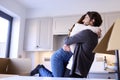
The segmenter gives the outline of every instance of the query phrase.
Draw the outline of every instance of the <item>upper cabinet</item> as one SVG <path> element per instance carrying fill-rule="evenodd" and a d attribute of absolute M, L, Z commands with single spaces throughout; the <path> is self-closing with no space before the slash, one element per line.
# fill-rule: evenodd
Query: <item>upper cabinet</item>
<path fill-rule="evenodd" d="M 69 33 L 69 30 L 73 25 L 74 24 L 79 20 L 82 15 L 73 15 L 75 16 L 71 15 L 73 16 L 68 16 L 54 17 L 53 20 L 53 34 L 56 35 L 65 35 Z M 103 21 L 102 26 L 101 24 L 102 34 L 104 36 L 106 32 L 111 26 L 116 19 L 119 18 L 120 18 L 120 12 L 109 12 L 107 13 L 101 13 L 101 14 Z"/>
<path fill-rule="evenodd" d="M 37 18 L 27 19 L 26 22 L 25 31 L 24 48 L 25 51 L 41 51 L 56 50 L 61 47 L 62 47 L 64 38 L 66 37 L 69 32 L 69 30 L 73 25 L 74 24 L 79 20 L 82 15 L 74 15 L 70 16 L 65 16 L 53 17 L 41 18 Z M 110 12 L 108 13 L 101 13 L 101 14 L 103 21 L 102 25 L 101 26 L 102 32 L 102 36 L 99 40 L 99 41 L 103 38 L 105 34 L 112 25 L 114 21 L 118 18 L 120 18 L 120 12 Z"/>
<path fill-rule="evenodd" d="M 26 22 L 25 33 L 24 48 L 25 51 L 45 51 L 52 50 L 52 18 L 35 18 L 33 19 L 27 19 Z"/>
<path fill-rule="evenodd" d="M 74 16 L 69 16 L 55 17 L 53 19 L 53 34 L 56 35 L 64 35 L 69 33 L 69 30 L 73 25 L 74 24 L 80 19 L 81 15 L 76 15 Z"/>

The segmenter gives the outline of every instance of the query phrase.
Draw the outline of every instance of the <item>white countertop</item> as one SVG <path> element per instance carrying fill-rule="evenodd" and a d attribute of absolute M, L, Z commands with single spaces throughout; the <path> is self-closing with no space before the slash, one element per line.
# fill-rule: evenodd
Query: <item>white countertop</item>
<path fill-rule="evenodd" d="M 92 79 L 80 78 L 82 79 L 78 78 L 63 78 L 49 77 L 37 77 L 23 76 L 11 76 L 13 77 L 1 78 L 0 79 L 1 80 L 116 80 L 114 79 Z"/>

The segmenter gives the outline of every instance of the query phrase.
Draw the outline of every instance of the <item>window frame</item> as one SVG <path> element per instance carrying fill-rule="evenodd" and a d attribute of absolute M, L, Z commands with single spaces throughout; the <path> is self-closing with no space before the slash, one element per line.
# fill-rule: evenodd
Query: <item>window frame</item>
<path fill-rule="evenodd" d="M 10 22 L 9 26 L 8 35 L 7 41 L 6 52 L 6 56 L 4 57 L 9 58 L 10 54 L 10 50 L 11 40 L 12 31 L 12 27 L 13 17 L 7 14 L 2 11 L 0 11 L 0 17 L 1 17 L 8 20 Z"/>

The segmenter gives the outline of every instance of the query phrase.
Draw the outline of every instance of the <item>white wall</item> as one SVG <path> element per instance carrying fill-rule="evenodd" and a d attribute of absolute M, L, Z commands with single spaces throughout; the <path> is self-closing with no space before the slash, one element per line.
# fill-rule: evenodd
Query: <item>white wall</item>
<path fill-rule="evenodd" d="M 18 57 L 18 55 L 23 55 L 24 51 L 23 53 L 23 47 L 24 33 L 25 22 L 26 12 L 25 7 L 24 7 L 18 3 L 13 0 L 0 0 L 0 10 L 3 11 L 8 14 L 14 17 L 13 22 L 13 26 L 12 37 L 11 44 L 12 42 L 11 49 L 11 53 L 10 51 L 11 55 L 9 56 L 14 57 Z"/>

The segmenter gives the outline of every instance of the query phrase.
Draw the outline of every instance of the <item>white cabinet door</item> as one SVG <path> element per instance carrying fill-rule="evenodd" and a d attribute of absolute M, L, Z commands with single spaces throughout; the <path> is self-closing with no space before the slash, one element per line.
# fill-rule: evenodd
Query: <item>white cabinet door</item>
<path fill-rule="evenodd" d="M 29 51 L 35 50 L 37 46 L 35 45 L 37 45 L 36 41 L 37 37 L 37 29 L 39 25 L 39 20 L 37 19 L 28 19 L 26 20 L 25 33 L 24 46 L 24 50 Z"/>
<path fill-rule="evenodd" d="M 61 17 L 54 17 L 53 20 L 53 34 L 56 35 L 64 35 L 69 33 L 69 30 L 73 25 L 74 24 L 79 20 L 81 16 L 65 16 Z"/>
<path fill-rule="evenodd" d="M 52 18 L 41 18 L 40 23 L 39 31 L 38 40 L 38 45 L 40 49 L 45 49 L 50 50 L 48 49 L 52 50 L 52 38 L 53 40 L 52 31 Z"/>
<path fill-rule="evenodd" d="M 52 50 L 51 49 L 52 44 L 51 46 L 52 42 L 51 44 L 52 41 L 52 19 L 50 18 L 37 18 L 33 19 L 27 19 L 26 24 L 25 33 L 25 37 L 24 50 L 29 51 L 41 51 L 46 50 L 44 51 L 48 50 Z"/>

